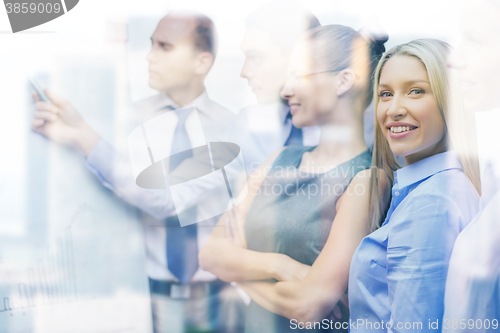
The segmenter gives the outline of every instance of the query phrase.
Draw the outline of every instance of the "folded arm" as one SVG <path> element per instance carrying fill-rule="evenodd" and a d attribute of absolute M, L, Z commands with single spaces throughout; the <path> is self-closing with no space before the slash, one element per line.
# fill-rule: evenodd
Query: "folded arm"
<path fill-rule="evenodd" d="M 262 281 L 239 283 L 242 288 L 251 296 L 253 300 L 266 309 L 280 315 L 303 322 L 309 322 L 321 320 L 331 312 L 346 290 L 351 259 L 360 242 L 369 232 L 369 170 L 365 170 L 355 176 L 337 204 L 337 212 L 326 244 L 304 279 L 300 281 L 284 281 L 275 283 Z M 382 186 L 389 190 L 387 177 L 383 176 Z M 358 195 L 360 187 L 365 189 L 363 193 Z"/>
<path fill-rule="evenodd" d="M 248 180 L 248 193 L 246 197 L 237 207 L 237 215 L 232 211 L 228 211 L 223 215 L 209 238 L 200 252 L 199 259 L 202 269 L 212 272 L 221 279 L 229 282 L 251 280 L 262 280 L 266 279 L 287 280 L 302 279 L 311 267 L 300 263 L 283 254 L 247 250 L 243 232 L 246 215 L 266 176 L 276 157 L 282 152 L 281 148 L 266 159 Z M 235 233 L 239 233 L 240 242 L 233 239 Z M 230 230 L 235 228 L 239 230 Z"/>

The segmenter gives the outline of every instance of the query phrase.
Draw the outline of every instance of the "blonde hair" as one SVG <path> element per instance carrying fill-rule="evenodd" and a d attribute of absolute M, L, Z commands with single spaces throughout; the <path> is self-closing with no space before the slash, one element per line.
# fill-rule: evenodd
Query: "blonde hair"
<path fill-rule="evenodd" d="M 450 52 L 450 46 L 444 42 L 433 39 L 419 39 L 392 48 L 382 57 L 375 71 L 374 80 L 374 106 L 377 111 L 379 99 L 378 88 L 381 72 L 387 61 L 393 56 L 408 56 L 417 58 L 426 68 L 433 94 L 446 125 L 448 140 L 456 151 L 462 165 L 463 171 L 477 192 L 481 194 L 481 189 L 474 114 L 463 110 L 461 97 L 458 93 L 457 84 L 452 72 L 447 67 L 447 58 Z M 371 219 L 370 224 L 371 230 L 377 229 L 385 216 L 389 207 L 388 200 L 383 200 L 384 189 L 379 188 L 378 169 L 382 169 L 393 183 L 393 173 L 400 167 L 375 117 L 375 136 L 373 153 L 372 172 L 370 184 L 370 205 Z"/>

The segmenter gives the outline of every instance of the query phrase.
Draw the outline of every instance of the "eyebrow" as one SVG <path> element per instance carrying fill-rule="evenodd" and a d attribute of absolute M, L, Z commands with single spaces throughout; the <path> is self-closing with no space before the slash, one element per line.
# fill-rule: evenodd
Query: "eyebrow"
<path fill-rule="evenodd" d="M 173 44 L 171 44 L 171 43 L 159 40 L 155 40 L 152 38 L 150 38 L 151 42 L 154 43 L 156 42 L 157 43 L 161 45 L 162 46 L 173 46 Z"/>
<path fill-rule="evenodd" d="M 430 83 L 428 81 L 424 80 L 412 80 L 404 82 L 405 85 L 411 85 L 417 83 L 426 83 L 430 85 Z M 382 83 L 381 84 L 380 82 L 379 87 L 389 87 L 389 85 Z"/>

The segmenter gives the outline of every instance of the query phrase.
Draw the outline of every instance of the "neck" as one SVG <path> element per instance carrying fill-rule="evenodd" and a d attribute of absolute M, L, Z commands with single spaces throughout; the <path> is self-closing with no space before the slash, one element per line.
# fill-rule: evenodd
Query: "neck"
<path fill-rule="evenodd" d="M 331 113 L 331 117 L 324 124 L 320 125 L 321 133 L 319 144 L 315 150 L 319 156 L 323 156 L 329 158 L 337 156 L 358 154 L 367 149 L 363 134 L 363 119 L 361 110 L 354 110 L 351 104 L 344 101 L 340 101 Z"/>
<path fill-rule="evenodd" d="M 405 156 L 405 160 L 407 166 L 408 165 L 415 163 L 428 157 L 448 151 L 450 147 L 448 137 L 446 134 L 442 137 L 444 138 L 434 146 L 413 154 Z"/>
<path fill-rule="evenodd" d="M 180 107 L 186 106 L 195 100 L 199 96 L 204 92 L 205 88 L 203 80 L 198 81 L 200 82 L 191 82 L 184 86 L 175 88 L 165 92 L 171 100 Z"/>

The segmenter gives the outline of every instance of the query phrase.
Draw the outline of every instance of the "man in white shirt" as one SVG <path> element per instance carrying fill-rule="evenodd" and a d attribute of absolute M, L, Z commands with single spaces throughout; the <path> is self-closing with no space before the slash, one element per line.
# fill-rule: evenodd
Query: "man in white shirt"
<path fill-rule="evenodd" d="M 197 253 L 211 232 L 216 221 L 212 219 L 181 228 L 169 190 L 144 189 L 137 186 L 128 159 L 121 155 L 86 124 L 78 112 L 66 101 L 48 92 L 53 104 L 38 102 L 32 129 L 54 141 L 74 145 L 85 155 L 87 165 L 105 185 L 127 202 L 141 209 L 145 226 L 147 253 L 147 271 L 150 281 L 154 332 L 214 331 L 221 332 L 237 330 L 226 326 L 229 321 L 219 309 L 218 303 L 223 301 L 219 296 L 221 292 L 228 294 L 228 286 L 210 273 L 199 269 Z M 196 14 L 169 14 L 160 21 L 151 38 L 152 48 L 147 57 L 149 65 L 149 86 L 160 93 L 136 104 L 137 125 L 168 112 L 175 112 L 179 121 L 170 135 L 172 143 L 171 152 L 177 143 L 193 142 L 198 127 L 192 126 L 194 113 L 177 113 L 176 109 L 189 105 L 195 105 L 206 141 L 219 141 L 220 133 L 228 128 L 232 113 L 209 99 L 205 90 L 204 81 L 214 61 L 216 53 L 216 37 L 214 24 L 207 16 Z M 186 206 L 192 206 L 192 214 L 201 214 L 196 208 L 196 201 L 194 197 Z M 237 308 L 239 302 L 233 298 L 228 300 Z M 200 195 L 209 196 L 211 191 L 200 191 Z"/>
<path fill-rule="evenodd" d="M 443 321 L 443 332 L 487 332 L 499 329 L 500 325 L 500 153 L 498 147 L 500 137 L 497 125 L 500 120 L 500 48 L 500 2 L 496 0 L 481 0 L 477 1 L 464 1 L 460 24 L 462 40 L 451 56 L 449 62 L 450 67 L 456 70 L 462 82 L 462 95 L 467 111 L 476 112 L 482 189 L 481 211 L 460 234 L 456 241 L 450 261 L 445 297 L 445 311 Z"/>

